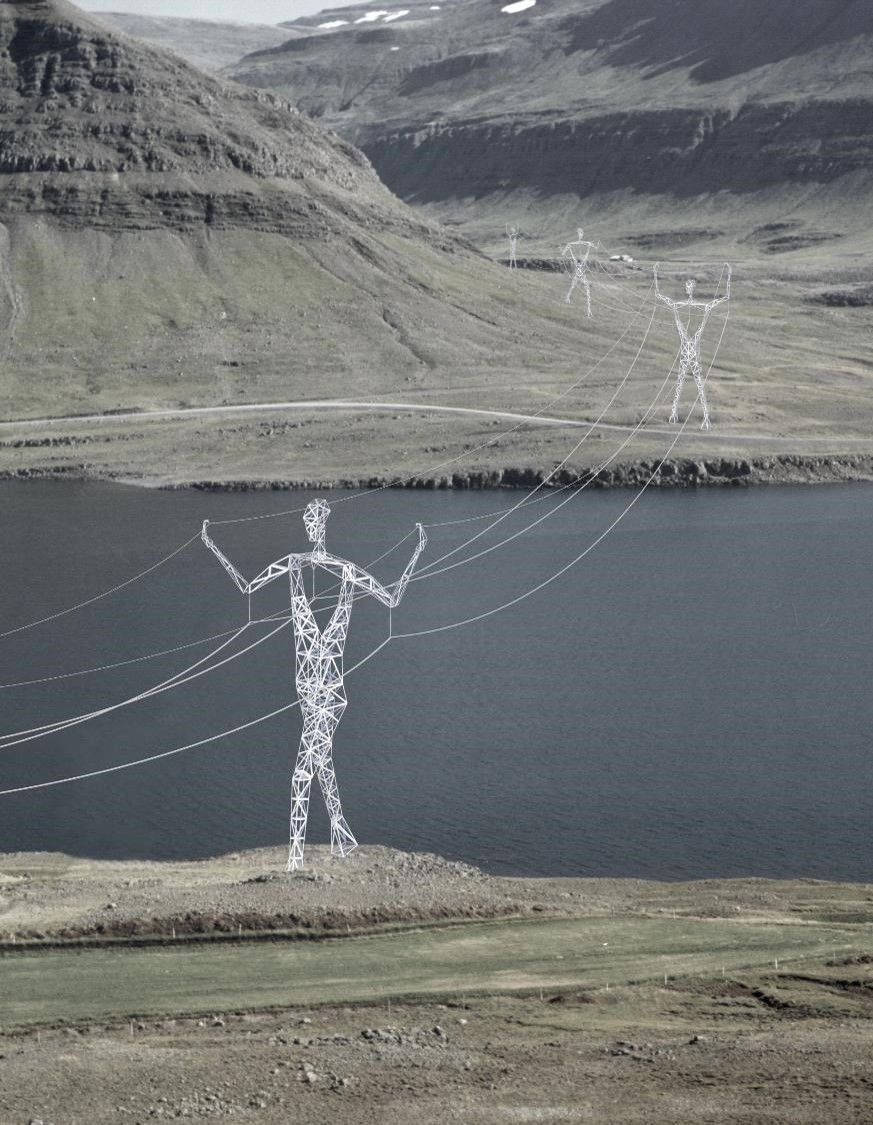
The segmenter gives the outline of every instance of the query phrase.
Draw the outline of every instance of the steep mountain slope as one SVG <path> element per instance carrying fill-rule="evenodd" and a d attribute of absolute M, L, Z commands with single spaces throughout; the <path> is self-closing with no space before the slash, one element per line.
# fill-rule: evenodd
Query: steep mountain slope
<path fill-rule="evenodd" d="M 552 0 L 515 11 L 501 0 L 456 0 L 394 9 L 344 8 L 289 25 L 310 35 L 244 59 L 230 72 L 242 82 L 281 91 L 303 110 L 323 120 L 364 149 L 391 190 L 439 215 L 452 216 L 476 235 L 511 218 L 546 229 L 580 213 L 608 215 L 611 230 L 639 248 L 669 244 L 677 230 L 752 239 L 765 252 L 814 244 L 822 238 L 864 228 L 873 187 L 873 8 L 866 0 L 733 0 Z M 753 232 L 789 215 L 791 227 Z"/>
<path fill-rule="evenodd" d="M 487 480 L 529 481 L 557 463 L 638 466 L 620 479 L 641 480 L 675 439 L 663 400 L 677 346 L 672 316 L 652 300 L 650 265 L 639 262 L 617 276 L 597 270 L 593 319 L 565 301 L 566 279 L 549 272 L 507 271 L 390 195 L 362 153 L 271 94 L 205 76 L 174 55 L 111 32 L 62 0 L 0 2 L 0 421 L 0 471 L 124 475 L 166 480 L 362 480 L 379 474 Z M 715 479 L 734 479 L 750 455 L 869 453 L 869 243 L 850 243 L 857 260 L 845 271 L 846 232 L 869 200 L 865 149 L 843 145 L 836 127 L 818 144 L 835 179 L 789 178 L 755 190 L 716 191 L 709 177 L 711 136 L 723 133 L 721 111 L 687 108 L 688 70 L 655 60 L 652 78 L 629 62 L 597 72 L 625 77 L 629 110 L 608 130 L 616 106 L 595 107 L 590 83 L 575 83 L 572 113 L 559 107 L 545 66 L 524 65 L 528 24 L 479 0 L 409 9 L 424 28 L 442 12 L 459 33 L 447 41 L 432 28 L 435 58 L 394 82 L 399 110 L 414 102 L 429 115 L 421 126 L 379 125 L 378 72 L 342 92 L 338 78 L 323 96 L 370 113 L 371 151 L 410 180 L 410 192 L 489 238 L 528 204 L 554 256 L 560 224 L 579 220 L 582 174 L 591 178 L 583 208 L 597 211 L 600 237 L 643 248 L 706 242 L 711 257 L 755 227 L 773 244 L 811 247 L 775 270 L 754 230 L 743 251 L 762 265 L 735 264 L 731 327 L 710 384 L 714 431 L 687 430 L 680 450 Z M 367 43 L 405 36 L 404 15 L 368 8 L 314 21 L 317 34 L 259 59 L 273 61 Z M 591 1 L 581 14 L 554 0 L 554 74 L 622 44 L 568 52 L 564 21 L 608 9 Z M 818 168 L 805 133 L 756 157 L 753 183 L 762 184 L 778 150 Z M 593 420 L 605 409 L 607 427 L 587 429 L 521 424 L 505 411 Z M 663 169 L 663 195 L 630 190 L 628 169 L 641 160 Z M 646 126 L 645 82 L 674 89 L 674 105 Z M 524 102 L 523 74 L 542 103 L 525 118 L 499 117 L 501 100 Z M 843 43 L 832 103 L 845 123 L 849 49 Z M 492 68 L 494 22 L 514 29 L 503 64 Z M 376 414 L 362 406 L 298 408 L 311 399 L 384 404 Z M 664 264 L 663 283 L 680 294 L 687 267 Z M 225 405 L 234 413 L 156 415 L 147 412 Z M 693 85 L 711 96 L 745 80 L 743 76 Z M 295 408 L 242 414 L 239 405 L 292 402 Z M 677 180 L 699 173 L 700 195 L 680 196 Z M 692 274 L 712 293 L 722 263 Z M 792 114 L 780 102 L 785 137 L 793 137 Z M 100 414 L 57 426 L 46 417 Z M 707 337 L 709 364 L 719 339 L 715 322 Z M 474 106 L 482 113 L 455 120 L 449 111 Z M 739 145 L 727 167 L 733 175 L 746 149 Z M 601 137 L 578 150 L 573 137 Z M 106 412 L 140 415 L 105 422 Z M 834 261 L 843 272 L 821 277 Z"/>
<path fill-rule="evenodd" d="M 113 30 L 130 35 L 156 46 L 172 50 L 199 68 L 213 72 L 237 62 L 246 54 L 279 45 L 296 34 L 292 31 L 265 24 L 235 23 L 176 17 L 159 17 L 124 12 L 100 13 L 99 20 Z"/>
<path fill-rule="evenodd" d="M 348 395 L 363 397 L 480 381 L 513 382 L 497 359 L 504 332 L 517 323 L 517 310 L 500 290 L 506 274 L 451 236 L 423 221 L 388 193 L 362 154 L 271 95 L 217 81 L 172 55 L 112 33 L 62 0 L 23 0 L 0 4 L 0 385 L 4 417 L 117 409 Z M 571 319 L 555 326 L 555 313 L 546 307 L 541 325 L 533 312 L 532 332 L 554 334 L 555 346 L 543 364 L 559 370 L 574 346 Z M 512 353 L 521 370 L 532 364 L 537 345 Z"/>
<path fill-rule="evenodd" d="M 324 228 L 316 200 L 392 227 L 408 221 L 358 152 L 333 134 L 326 134 L 275 97 L 222 84 L 168 54 L 114 36 L 61 0 L 0 4 L 0 83 L 4 126 L 0 151 L 4 213 L 37 211 L 41 203 L 64 222 L 130 226 L 215 224 L 249 221 L 253 209 L 261 226 Z"/>

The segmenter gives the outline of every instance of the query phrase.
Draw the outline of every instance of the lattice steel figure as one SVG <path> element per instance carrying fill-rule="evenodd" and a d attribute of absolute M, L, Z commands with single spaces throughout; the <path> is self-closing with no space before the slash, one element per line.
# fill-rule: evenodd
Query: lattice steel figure
<path fill-rule="evenodd" d="M 417 524 L 418 542 L 401 577 L 387 588 L 355 564 L 325 552 L 325 526 L 331 507 L 321 498 L 307 505 L 303 518 L 307 536 L 314 545 L 312 552 L 292 554 L 275 561 L 249 583 L 208 536 L 209 521 L 204 521 L 201 537 L 205 545 L 214 553 L 241 592 L 250 595 L 281 576 L 289 575 L 292 619 L 296 648 L 296 686 L 303 719 L 303 730 L 292 782 L 288 872 L 302 867 L 310 787 L 314 776 L 318 779 L 330 818 L 332 854 L 344 856 L 358 845 L 343 816 L 332 760 L 332 739 L 347 704 L 343 681 L 343 657 L 355 591 L 372 595 L 389 608 L 398 605 L 427 539 L 421 524 Z M 303 573 L 306 567 L 327 572 L 341 580 L 336 605 L 327 624 L 321 629 L 304 588 Z"/>
<path fill-rule="evenodd" d="M 568 272 L 572 270 L 571 282 L 565 300 L 570 305 L 573 291 L 580 283 L 584 288 L 588 318 L 592 318 L 591 289 L 589 274 L 589 255 L 592 249 L 595 249 L 597 244 L 583 239 L 584 231 L 579 227 L 577 240 L 569 243 L 562 249 L 561 258 L 563 263 Z"/>
<path fill-rule="evenodd" d="M 711 312 L 718 305 L 730 299 L 731 267 L 726 263 L 726 294 L 707 302 L 694 300 L 695 280 L 691 279 L 686 282 L 687 300 L 675 301 L 660 292 L 658 282 L 658 269 L 660 262 L 653 266 L 655 291 L 657 298 L 670 308 L 673 313 L 680 340 L 679 371 L 677 377 L 669 422 L 678 423 L 678 407 L 685 379 L 690 371 L 697 387 L 704 414 L 701 429 L 710 429 L 710 420 L 702 372 L 700 353 L 701 338 Z M 703 310 L 696 332 L 690 333 L 695 309 Z M 680 310 L 688 310 L 688 320 L 683 322 Z"/>
<path fill-rule="evenodd" d="M 509 242 L 509 269 L 517 269 L 517 246 L 519 234 L 519 228 L 507 225 L 506 232 Z"/>

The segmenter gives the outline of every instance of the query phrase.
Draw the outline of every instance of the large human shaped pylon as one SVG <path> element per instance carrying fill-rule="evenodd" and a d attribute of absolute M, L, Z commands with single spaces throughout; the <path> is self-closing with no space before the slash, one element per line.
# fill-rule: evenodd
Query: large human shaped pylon
<path fill-rule="evenodd" d="M 345 856 L 358 845 L 344 817 L 332 762 L 332 739 L 347 704 L 343 678 L 343 657 L 355 590 L 374 596 L 389 608 L 398 605 L 427 539 L 421 524 L 417 524 L 418 542 L 401 577 L 388 588 L 351 562 L 325 552 L 325 526 L 331 507 L 321 498 L 308 504 L 303 517 L 307 536 L 314 545 L 311 552 L 291 554 L 272 563 L 249 583 L 214 543 L 208 533 L 209 520 L 203 522 L 201 537 L 205 545 L 214 553 L 241 592 L 250 595 L 284 574 L 289 575 L 292 619 L 296 650 L 296 686 L 303 719 L 302 735 L 292 781 L 288 872 L 302 868 L 311 781 L 317 777 L 331 821 L 331 854 Z M 326 571 L 340 579 L 339 595 L 332 615 L 323 629 L 318 626 L 312 604 L 305 592 L 303 577 L 304 567 Z"/>
<path fill-rule="evenodd" d="M 660 292 L 658 278 L 659 262 L 653 266 L 655 292 L 658 299 L 670 308 L 673 313 L 680 341 L 679 370 L 675 386 L 669 423 L 678 423 L 678 409 L 682 390 L 687 374 L 691 373 L 697 388 L 703 410 L 702 429 L 710 429 L 710 420 L 702 372 L 700 349 L 702 335 L 711 312 L 718 305 L 730 299 L 731 267 L 726 262 L 726 291 L 724 295 L 707 302 L 694 300 L 695 280 L 691 279 L 686 282 L 686 300 L 676 301 Z M 691 328 L 694 311 L 703 310 L 697 329 L 693 334 Z M 688 310 L 688 319 L 684 322 L 680 310 Z"/>
<path fill-rule="evenodd" d="M 561 256 L 563 262 L 568 271 L 572 269 L 571 283 L 565 298 L 566 303 L 570 305 L 573 292 L 577 285 L 582 284 L 585 293 L 587 313 L 587 318 L 592 318 L 591 285 L 589 277 L 589 253 L 598 245 L 583 238 L 584 230 L 579 227 L 577 240 L 569 243 L 563 248 Z"/>

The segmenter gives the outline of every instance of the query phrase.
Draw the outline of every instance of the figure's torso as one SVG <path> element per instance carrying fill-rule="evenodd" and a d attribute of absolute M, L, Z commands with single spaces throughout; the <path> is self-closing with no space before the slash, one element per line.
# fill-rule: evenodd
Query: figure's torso
<path fill-rule="evenodd" d="M 344 569 L 336 604 L 331 616 L 323 629 L 319 626 L 304 586 L 303 567 L 313 563 L 305 556 L 300 556 L 289 564 L 292 624 L 294 630 L 296 654 L 297 688 L 301 699 L 316 703 L 327 697 L 337 698 L 342 692 L 343 671 L 342 662 L 348 631 L 354 583 Z"/>

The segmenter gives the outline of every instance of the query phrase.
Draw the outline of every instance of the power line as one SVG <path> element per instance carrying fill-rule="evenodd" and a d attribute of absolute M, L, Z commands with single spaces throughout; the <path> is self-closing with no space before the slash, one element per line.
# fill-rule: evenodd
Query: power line
<path fill-rule="evenodd" d="M 611 463 L 640 430 L 655 406 L 666 383 L 666 378 L 642 418 L 609 458 L 590 471 L 589 479 L 581 487 L 577 487 L 549 513 L 539 519 L 531 526 L 535 526 L 551 515 L 587 486 L 601 470 Z M 460 545 L 426 566 L 415 580 L 442 573 L 463 563 L 456 563 L 438 570 L 434 569 L 442 562 L 456 554 L 489 532 L 522 505 L 524 501 L 519 501 L 515 506 L 508 509 L 495 521 Z M 645 344 L 654 319 L 654 310 L 639 347 L 627 371 L 598 418 L 600 420 L 618 396 L 629 378 Z M 563 468 L 590 435 L 598 422 L 594 422 L 583 436 L 542 482 L 534 490 L 534 494 L 544 488 L 546 482 Z M 489 548 L 483 554 L 513 539 L 524 532 L 518 532 L 501 543 Z M 561 491 L 572 486 L 568 484 L 562 487 Z"/>
<path fill-rule="evenodd" d="M 40 783 L 0 790 L 0 797 L 41 789 L 88 779 L 140 766 L 200 747 L 246 730 L 299 706 L 299 701 L 295 700 L 255 719 L 233 728 L 171 750 L 133 761 L 102 769 Z M 387 645 L 391 638 L 389 636 L 344 674 L 348 675 L 358 669 Z"/>
<path fill-rule="evenodd" d="M 567 564 L 542 582 L 509 601 L 480 614 L 441 626 L 404 633 L 394 634 L 396 639 L 400 639 L 424 636 L 459 628 L 484 619 L 513 606 L 546 587 L 573 567 L 602 541 L 627 514 L 650 485 L 682 435 L 690 417 L 690 411 L 668 449 L 637 494 L 613 522 L 582 552 Z M 708 377 L 714 363 L 727 325 L 728 315 L 726 314 L 720 337 L 707 372 Z"/>
<path fill-rule="evenodd" d="M 162 693 L 184 685 L 237 659 L 271 638 L 288 624 L 290 619 L 286 619 L 268 634 L 240 651 L 200 671 L 193 671 L 230 644 L 251 626 L 247 623 L 228 640 L 199 661 L 166 680 L 134 696 L 97 710 L 41 726 L 0 736 L 0 751 L 12 748 L 23 743 L 61 731 Z"/>
<path fill-rule="evenodd" d="M 487 448 L 529 423 L 531 419 L 544 418 L 547 411 L 584 383 L 602 364 L 621 342 L 630 330 L 631 324 L 626 328 L 595 363 L 591 365 L 581 377 L 547 402 L 538 410 L 520 420 L 510 428 L 495 435 L 479 445 L 447 460 L 399 479 L 401 485 L 422 475 L 430 475 Z M 302 513 L 303 507 L 274 513 L 263 513 L 256 516 L 210 521 L 213 526 L 233 523 L 250 522 Z M 394 486 L 394 481 L 370 489 L 359 491 L 333 501 L 333 505 L 363 498 Z M 653 281 L 649 287 L 633 317 L 639 316 L 653 288 Z M 444 407 L 434 407 L 434 409 L 453 409 Z"/>
<path fill-rule="evenodd" d="M 109 596 L 143 578 L 168 562 L 187 547 L 200 536 L 195 535 L 168 554 L 144 570 L 111 588 L 93 596 L 79 603 L 36 620 L 5 631 L 0 634 L 1 639 L 56 619 L 74 612 Z"/>

